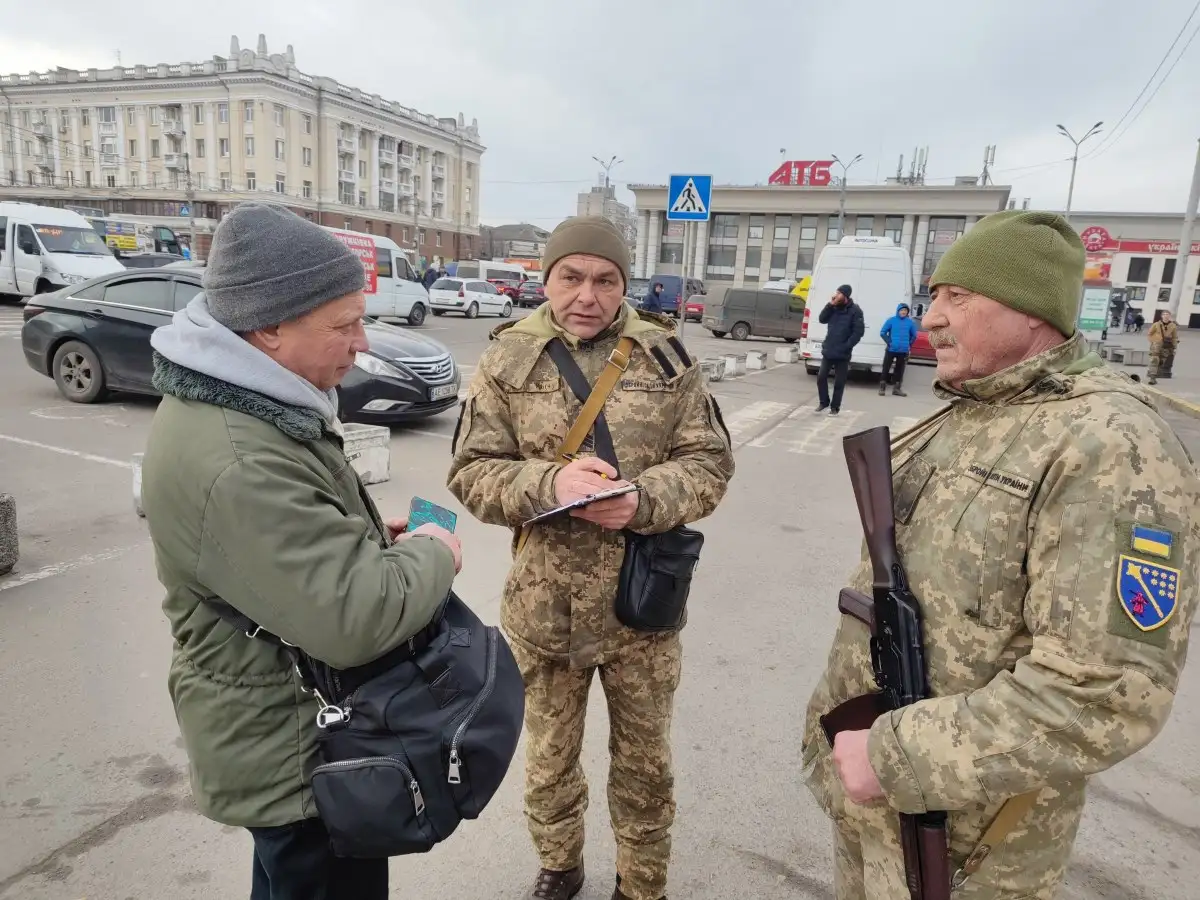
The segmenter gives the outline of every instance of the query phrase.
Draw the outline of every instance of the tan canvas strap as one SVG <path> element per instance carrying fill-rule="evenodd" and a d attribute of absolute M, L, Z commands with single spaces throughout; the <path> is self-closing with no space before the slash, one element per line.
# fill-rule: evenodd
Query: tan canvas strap
<path fill-rule="evenodd" d="M 556 461 L 564 464 L 570 462 L 585 440 L 618 380 L 628 367 L 635 342 L 630 337 L 622 337 L 614 350 L 610 353 L 607 364 L 596 381 L 578 416 L 556 452 Z M 520 554 L 528 538 L 529 528 L 522 528 L 515 553 Z"/>
<path fill-rule="evenodd" d="M 1039 795 L 1038 790 L 1013 797 L 1006 801 L 996 815 L 980 840 L 961 866 L 955 873 L 952 880 L 952 888 L 957 889 L 982 866 L 989 854 L 1002 843 L 1009 833 L 1015 829 L 1021 820 L 1034 805 Z"/>

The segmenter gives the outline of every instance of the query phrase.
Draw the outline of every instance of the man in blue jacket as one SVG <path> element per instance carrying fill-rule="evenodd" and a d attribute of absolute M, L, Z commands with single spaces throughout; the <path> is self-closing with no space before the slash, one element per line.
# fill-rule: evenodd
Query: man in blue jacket
<path fill-rule="evenodd" d="M 825 338 L 822 344 L 822 360 L 818 375 L 819 413 L 828 408 L 831 416 L 839 413 L 845 385 L 849 372 L 852 350 L 863 336 L 865 328 L 863 312 L 851 299 L 852 285 L 845 284 L 840 286 L 819 315 L 818 321 L 828 326 Z M 831 369 L 835 374 L 832 404 L 828 391 L 827 380 Z"/>
<path fill-rule="evenodd" d="M 884 396 L 894 362 L 893 396 L 907 396 L 902 389 L 902 380 L 908 357 L 918 332 L 917 324 L 910 318 L 910 308 L 908 304 L 902 303 L 897 306 L 896 314 L 886 321 L 880 333 L 887 346 L 882 367 L 879 395 Z"/>

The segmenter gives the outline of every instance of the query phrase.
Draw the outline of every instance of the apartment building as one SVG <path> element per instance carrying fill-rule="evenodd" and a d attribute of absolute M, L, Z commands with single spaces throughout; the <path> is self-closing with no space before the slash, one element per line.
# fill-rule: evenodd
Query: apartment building
<path fill-rule="evenodd" d="M 0 76 L 0 198 L 93 209 L 160 221 L 191 237 L 194 250 L 202 257 L 218 220 L 237 202 L 254 198 L 276 200 L 321 224 L 387 235 L 424 260 L 472 258 L 478 254 L 480 165 L 483 149 L 476 120 L 434 117 L 326 77 L 305 75 L 296 66 L 293 48 L 271 55 L 261 34 L 256 50 L 242 49 L 234 36 L 228 57 L 215 56 L 205 62 L 122 67 Z"/>

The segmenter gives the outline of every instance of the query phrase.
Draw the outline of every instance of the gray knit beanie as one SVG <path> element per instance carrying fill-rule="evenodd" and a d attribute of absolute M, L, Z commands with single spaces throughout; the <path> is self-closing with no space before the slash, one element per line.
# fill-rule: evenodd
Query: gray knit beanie
<path fill-rule="evenodd" d="M 223 218 L 215 232 L 202 282 L 213 319 L 235 332 L 249 332 L 295 319 L 327 302 L 365 288 L 366 280 L 362 262 L 348 246 L 328 231 L 281 206 L 256 202 L 240 203 Z"/>

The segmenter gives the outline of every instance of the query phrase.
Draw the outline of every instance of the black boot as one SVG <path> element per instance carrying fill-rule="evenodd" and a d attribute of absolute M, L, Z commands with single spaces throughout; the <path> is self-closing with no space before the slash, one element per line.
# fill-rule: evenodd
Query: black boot
<path fill-rule="evenodd" d="M 886 382 L 881 381 L 879 385 L 878 392 L 879 396 L 884 396 L 886 392 L 886 386 L 887 388 Z"/>
<path fill-rule="evenodd" d="M 908 395 L 904 392 L 898 383 L 893 389 L 892 394 L 895 396 L 899 396 L 903 397 Z"/>
<path fill-rule="evenodd" d="M 582 863 L 578 867 L 565 871 L 552 871 L 544 868 L 540 869 L 531 894 L 528 900 L 569 900 L 579 893 L 584 883 L 584 867 Z"/>

